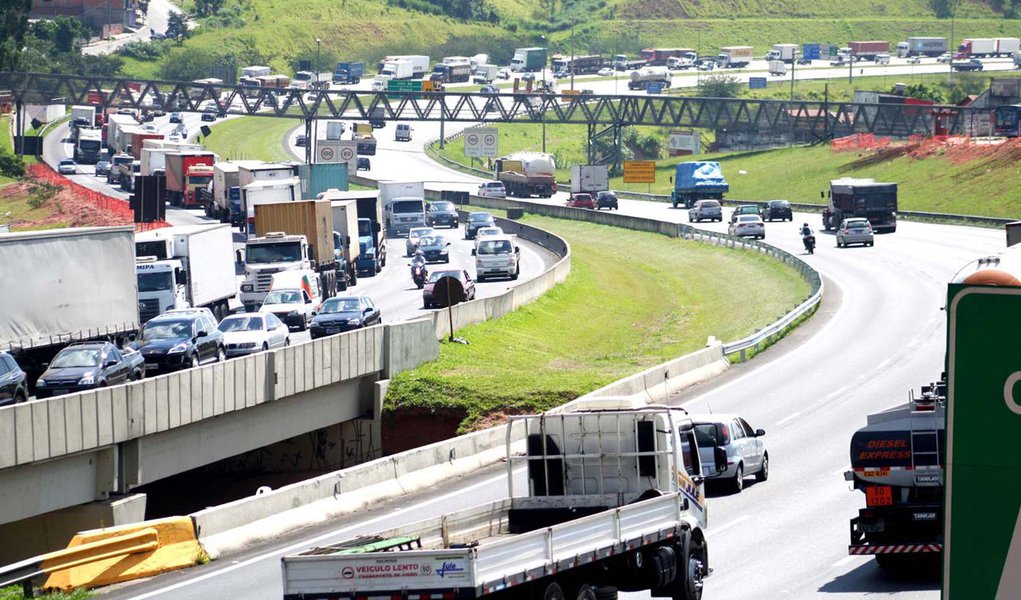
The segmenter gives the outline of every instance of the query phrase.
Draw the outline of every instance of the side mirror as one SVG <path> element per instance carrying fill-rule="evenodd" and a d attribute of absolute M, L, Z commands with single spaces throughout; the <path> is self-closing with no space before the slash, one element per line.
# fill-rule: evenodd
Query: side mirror
<path fill-rule="evenodd" d="M 449 246 L 452 244 L 449 241 L 444 245 Z"/>
<path fill-rule="evenodd" d="M 371 307 L 367 307 L 363 309 L 363 314 L 371 313 L 373 309 Z"/>
<path fill-rule="evenodd" d="M 723 472 L 727 467 L 727 455 L 726 450 L 722 447 L 718 446 L 714 448 L 714 460 L 717 472 Z"/>
<path fill-rule="evenodd" d="M 473 248 L 471 251 L 471 255 L 474 256 L 476 256 L 476 249 Z"/>
<path fill-rule="evenodd" d="M 520 248 L 516 246 L 514 250 L 515 254 L 519 254 L 520 252 Z"/>
<path fill-rule="evenodd" d="M 755 437 L 760 437 L 765 435 L 765 431 L 764 430 L 760 428 L 755 431 Z"/>
<path fill-rule="evenodd" d="M 312 316 L 317 316 L 318 312 L 314 310 L 310 312 Z"/>
<path fill-rule="evenodd" d="M 103 368 L 105 369 L 114 366 L 118 364 L 116 360 L 113 359 L 109 359 L 103 363 Z"/>
<path fill-rule="evenodd" d="M 209 335 L 207 331 L 201 330 L 203 331 L 199 331 L 196 336 L 196 339 L 199 338 L 205 337 Z"/>

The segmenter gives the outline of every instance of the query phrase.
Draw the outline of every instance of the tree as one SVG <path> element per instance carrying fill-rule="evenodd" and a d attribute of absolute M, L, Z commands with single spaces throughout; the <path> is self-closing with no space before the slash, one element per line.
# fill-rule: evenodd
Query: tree
<path fill-rule="evenodd" d="M 189 36 L 189 31 L 186 20 L 183 14 L 172 10 L 168 18 L 168 23 L 166 31 L 166 37 L 172 39 L 176 39 L 179 43 Z"/>
<path fill-rule="evenodd" d="M 226 0 L 196 0 L 195 4 L 196 8 L 196 13 L 201 17 L 213 16 L 218 14 L 224 6 Z"/>
<path fill-rule="evenodd" d="M 54 27 L 52 40 L 58 52 L 79 52 L 79 40 L 87 37 L 87 30 L 81 21 L 75 18 L 64 16 L 59 16 L 52 20 Z"/>
<path fill-rule="evenodd" d="M 736 97 L 740 94 L 742 87 L 742 83 L 737 77 L 730 75 L 712 75 L 701 78 L 698 89 L 699 96 L 705 97 L 726 98 L 732 98 Z"/>
<path fill-rule="evenodd" d="M 0 0 L 0 70 L 15 71 L 19 70 L 22 49 L 24 46 L 25 36 L 28 30 L 28 15 L 32 6 L 32 0 Z"/>
<path fill-rule="evenodd" d="M 188 47 L 171 52 L 160 68 L 160 78 L 175 81 L 191 81 L 209 77 L 213 69 L 221 61 L 220 57 L 207 50 Z"/>

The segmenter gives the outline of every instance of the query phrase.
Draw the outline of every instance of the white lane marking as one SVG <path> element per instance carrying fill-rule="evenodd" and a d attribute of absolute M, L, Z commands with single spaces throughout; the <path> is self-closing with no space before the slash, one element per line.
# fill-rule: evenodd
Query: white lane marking
<path fill-rule="evenodd" d="M 778 427 L 796 418 L 802 414 L 802 412 L 798 411 L 779 421 L 775 425 Z"/>
<path fill-rule="evenodd" d="M 888 359 L 882 362 L 874 368 L 874 371 L 881 371 L 892 363 L 892 359 Z"/>
<path fill-rule="evenodd" d="M 844 386 L 834 391 L 820 399 L 814 404 L 819 405 L 828 404 L 835 400 L 839 398 L 841 394 L 848 390 L 850 386 Z"/>
<path fill-rule="evenodd" d="M 853 555 L 850 555 L 832 564 L 832 568 L 839 568 L 843 566 L 852 562 L 861 557 Z"/>
<path fill-rule="evenodd" d="M 365 521 L 323 534 L 313 538 L 304 540 L 287 547 L 262 554 L 241 562 L 234 562 L 230 566 L 156 590 L 134 597 L 130 600 L 142 600 L 165 594 L 190 585 L 225 574 L 258 562 L 308 548 L 322 541 L 354 529 L 358 529 L 382 521 L 390 521 L 397 515 L 414 512 L 427 505 L 441 503 L 450 498 L 457 496 L 474 489 L 487 487 L 498 481 L 506 481 L 507 475 L 504 473 L 451 493 L 447 494 L 422 502 L 418 502 L 411 506 Z"/>
<path fill-rule="evenodd" d="M 716 534 L 720 533 L 750 519 L 752 517 L 745 515 L 734 520 L 724 525 L 714 529 L 712 528 L 706 533 L 707 537 Z"/>

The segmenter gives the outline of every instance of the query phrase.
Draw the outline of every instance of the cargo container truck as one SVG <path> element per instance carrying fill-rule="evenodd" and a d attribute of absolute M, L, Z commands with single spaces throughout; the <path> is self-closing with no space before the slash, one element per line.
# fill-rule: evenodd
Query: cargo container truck
<path fill-rule="evenodd" d="M 896 232 L 897 190 L 897 183 L 883 183 L 870 179 L 842 178 L 830 181 L 830 189 L 828 193 L 829 202 L 822 214 L 823 226 L 827 231 L 837 229 L 846 217 L 866 217 L 877 232 Z"/>
<path fill-rule="evenodd" d="M 102 152 L 102 132 L 100 128 L 92 127 L 78 127 L 76 136 L 73 155 L 76 162 L 82 164 L 96 164 L 100 159 Z"/>
<path fill-rule="evenodd" d="M 471 64 L 465 63 L 463 64 L 438 64 L 433 67 L 433 71 L 429 77 L 430 81 L 445 83 L 467 82 L 471 78 Z"/>
<path fill-rule="evenodd" d="M 567 57 L 557 55 L 552 58 L 552 64 L 551 68 L 555 77 L 566 77 L 572 75 L 589 74 L 593 74 L 599 71 L 604 66 L 606 61 L 602 56 L 594 55 Z"/>
<path fill-rule="evenodd" d="M 333 230 L 333 213 L 330 200 L 299 200 L 293 201 L 262 203 L 254 205 L 256 237 L 264 237 L 271 233 L 282 233 L 286 235 L 305 237 L 309 247 L 308 257 L 311 262 L 311 268 L 319 274 L 320 286 L 324 299 L 335 296 L 337 291 Z"/>
<path fill-rule="evenodd" d="M 290 271 L 311 269 L 313 262 L 313 252 L 305 235 L 291 235 L 278 231 L 274 231 L 262 236 L 248 237 L 245 246 L 245 273 L 241 288 L 241 301 L 247 312 L 253 312 L 259 309 L 272 284 L 274 274 L 284 271 Z"/>
<path fill-rule="evenodd" d="M 597 192 L 609 190 L 608 175 L 608 169 L 606 165 L 573 165 L 571 168 L 571 193 L 591 193 L 594 199 Z"/>
<path fill-rule="evenodd" d="M 251 236 L 256 235 L 255 220 L 255 206 L 262 203 L 295 201 L 301 199 L 300 182 L 298 178 L 292 177 L 287 179 L 257 180 L 241 186 L 241 204 L 246 216 L 246 235 Z"/>
<path fill-rule="evenodd" d="M 377 72 L 379 74 L 383 74 L 387 63 L 395 61 L 406 61 L 412 64 L 412 78 L 420 78 L 430 72 L 431 61 L 429 56 L 423 55 L 396 55 L 392 56 L 386 56 L 379 62 Z"/>
<path fill-rule="evenodd" d="M 356 143 L 356 154 L 371 156 L 376 154 L 376 150 L 377 142 L 373 134 L 374 127 L 370 124 L 356 123 L 352 133 L 352 138 Z"/>
<path fill-rule="evenodd" d="M 928 57 L 938 57 L 947 51 L 947 38 L 941 37 L 909 37 L 906 41 L 898 42 L 896 50 L 897 56 L 902 58 L 927 56 Z"/>
<path fill-rule="evenodd" d="M 80 127 L 89 128 L 97 126 L 96 117 L 97 112 L 95 106 L 87 105 L 81 106 L 72 106 L 71 111 L 71 119 L 70 124 L 72 135 Z"/>
<path fill-rule="evenodd" d="M 674 180 L 674 189 L 671 195 L 672 206 L 676 208 L 680 205 L 690 209 L 696 201 L 706 199 L 722 200 L 724 194 L 729 191 L 729 185 L 724 177 L 719 163 L 712 161 L 689 161 L 676 164 Z"/>
<path fill-rule="evenodd" d="M 138 329 L 138 297 L 135 277 L 134 227 L 69 228 L 0 234 L 0 263 L 3 267 L 4 291 L 0 296 L 0 350 L 11 352 L 31 381 L 35 381 L 55 354 L 70 342 L 97 339 L 125 342 L 126 336 Z"/>
<path fill-rule="evenodd" d="M 406 236 L 411 228 L 428 226 L 425 210 L 425 191 L 423 182 L 379 182 L 378 187 L 380 195 L 379 199 L 382 206 L 385 231 L 388 237 L 395 237 Z"/>
<path fill-rule="evenodd" d="M 231 227 L 221 224 L 202 224 L 163 228 L 135 234 L 135 249 L 138 296 L 139 322 L 143 324 L 152 318 L 171 309 L 204 307 L 210 309 L 218 321 L 230 313 L 230 304 L 238 295 Z"/>
<path fill-rule="evenodd" d="M 610 397 L 576 402 L 571 410 L 553 414 L 510 417 L 506 428 L 507 496 L 494 502 L 379 531 L 367 530 L 367 535 L 282 557 L 283 596 L 284 600 L 343 598 L 446 598 L 466 600 L 547 600 L 612 598 L 619 592 L 638 592 L 681 600 L 698 600 L 702 595 L 704 579 L 710 574 L 706 533 L 707 517 L 702 474 L 693 424 L 686 411 Z M 519 469 L 527 473 L 524 489 L 517 481 Z"/>
<path fill-rule="evenodd" d="M 798 56 L 798 48 L 797 44 L 774 44 L 771 50 L 767 53 L 766 58 L 767 61 L 781 61 L 788 64 L 794 62 Z"/>
<path fill-rule="evenodd" d="M 129 144 L 130 148 L 130 153 L 136 160 L 140 160 L 145 140 L 162 140 L 166 138 L 163 133 L 141 130 L 131 130 L 131 139 Z"/>
<path fill-rule="evenodd" d="M 525 198 L 535 195 L 547 199 L 557 192 L 557 184 L 555 180 L 556 165 L 552 155 L 540 153 L 515 153 L 494 161 L 495 171 L 495 179 L 503 182 L 508 196 L 521 197 Z"/>
<path fill-rule="evenodd" d="M 347 85 L 360 83 L 361 78 L 364 73 L 364 63 L 360 62 L 337 62 L 333 76 L 333 83 Z"/>
<path fill-rule="evenodd" d="M 548 53 L 546 48 L 542 47 L 532 47 L 528 48 L 521 48 L 515 49 L 510 65 L 511 71 L 516 72 L 536 72 L 545 69 L 548 59 Z"/>
<path fill-rule="evenodd" d="M 358 267 L 357 262 L 361 254 L 359 236 L 357 199 L 333 199 L 337 195 L 347 194 L 337 190 L 329 190 L 316 196 L 317 199 L 330 200 L 333 218 L 333 244 L 337 285 L 338 290 L 342 291 L 357 284 Z"/>
<path fill-rule="evenodd" d="M 997 56 L 1004 57 L 1011 57 L 1016 53 L 1021 51 L 1021 39 L 1017 38 L 996 38 L 997 44 L 996 50 Z"/>
<path fill-rule="evenodd" d="M 749 46 L 735 46 L 731 47 L 721 47 L 716 60 L 717 66 L 723 68 L 740 68 L 748 66 L 753 58 L 753 48 Z"/>
<path fill-rule="evenodd" d="M 189 208 L 202 207 L 203 203 L 200 197 L 200 190 L 204 189 L 213 179 L 213 166 L 216 161 L 215 153 L 207 151 L 187 151 L 183 152 L 166 153 L 164 157 L 165 164 L 166 186 L 171 205 Z"/>
<path fill-rule="evenodd" d="M 786 73 L 786 63 L 781 60 L 769 60 L 767 66 L 767 72 L 772 76 L 784 76 Z"/>
<path fill-rule="evenodd" d="M 851 56 L 858 60 L 875 61 L 877 54 L 889 54 L 889 42 L 885 41 L 853 41 L 848 44 L 851 50 Z"/>
<path fill-rule="evenodd" d="M 672 57 L 679 57 L 688 52 L 693 52 L 689 49 L 677 48 L 647 48 L 640 51 L 640 58 L 645 61 L 645 64 L 649 66 L 666 66 L 668 59 Z"/>
<path fill-rule="evenodd" d="M 260 161 L 248 160 L 246 161 L 221 161 L 214 164 L 213 169 L 212 193 L 206 202 L 205 209 L 206 215 L 223 223 L 228 222 L 237 227 L 243 226 L 246 221 L 246 215 L 241 202 L 241 168 L 256 170 L 265 164 Z"/>
<path fill-rule="evenodd" d="M 481 84 L 487 84 L 494 81 L 498 78 L 500 66 L 486 64 L 476 67 L 472 78 L 473 82 Z"/>

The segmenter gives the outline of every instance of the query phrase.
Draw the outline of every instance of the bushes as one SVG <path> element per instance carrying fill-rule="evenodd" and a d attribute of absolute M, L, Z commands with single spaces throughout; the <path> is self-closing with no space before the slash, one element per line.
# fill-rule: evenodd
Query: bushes
<path fill-rule="evenodd" d="M 125 44 L 118 50 L 118 54 L 139 60 L 146 61 L 153 61 L 158 59 L 168 52 L 170 48 L 170 44 L 165 40 L 154 40 L 149 42 L 141 41 L 133 41 Z"/>
<path fill-rule="evenodd" d="M 21 158 L 0 148 L 0 175 L 19 178 L 24 176 L 26 171 L 25 166 Z"/>

